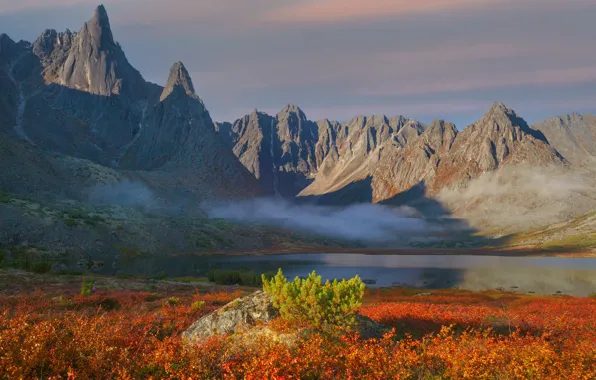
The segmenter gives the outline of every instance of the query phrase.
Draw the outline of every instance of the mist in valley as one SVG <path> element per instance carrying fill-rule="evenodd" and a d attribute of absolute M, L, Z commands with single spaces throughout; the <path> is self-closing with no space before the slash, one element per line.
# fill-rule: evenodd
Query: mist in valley
<path fill-rule="evenodd" d="M 468 183 L 466 187 L 461 189 L 445 189 L 435 197 L 458 217 L 463 218 L 477 228 L 510 227 L 518 229 L 541 226 L 566 220 L 586 213 L 596 207 L 596 196 L 593 191 L 596 184 L 596 175 L 592 169 L 569 169 L 558 167 L 532 167 L 524 165 L 502 167 L 499 171 L 486 173 Z"/>
<path fill-rule="evenodd" d="M 374 204 L 358 204 L 341 207 L 296 204 L 286 200 L 263 198 L 251 200 L 234 202 L 211 202 L 203 204 L 204 209 L 211 218 L 220 218 L 242 223 L 256 223 L 349 240 L 377 243 L 394 241 L 424 232 L 429 232 L 435 229 L 424 220 L 418 217 L 416 211 L 407 207 L 400 207 L 396 208 Z"/>

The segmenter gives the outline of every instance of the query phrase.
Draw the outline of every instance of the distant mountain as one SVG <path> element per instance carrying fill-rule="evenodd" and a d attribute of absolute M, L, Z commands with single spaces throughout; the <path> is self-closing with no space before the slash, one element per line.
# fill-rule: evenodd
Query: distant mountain
<path fill-rule="evenodd" d="M 548 140 L 549 144 L 559 151 L 566 159 L 576 165 L 592 167 L 596 164 L 596 116 L 587 114 L 583 115 L 573 113 L 565 115 L 553 117 L 534 124 L 533 128 L 543 133 Z"/>
<path fill-rule="evenodd" d="M 215 128 L 219 133 L 221 138 L 233 149 L 234 153 L 240 160 L 271 194 L 276 194 L 286 197 L 293 197 L 310 186 L 314 186 L 313 180 L 325 177 L 335 178 L 348 183 L 362 172 L 366 175 L 371 174 L 372 166 L 367 169 L 363 167 L 370 155 L 383 145 L 391 144 L 406 145 L 414 136 L 418 136 L 424 129 L 424 125 L 401 116 L 390 118 L 383 116 L 359 116 L 344 124 L 326 119 L 316 122 L 310 121 L 298 106 L 288 105 L 276 115 L 272 116 L 256 111 L 232 123 L 216 123 Z"/>
<path fill-rule="evenodd" d="M 571 162 L 556 149 L 574 140 L 565 135 L 557 145 L 552 146 L 546 136 L 554 134 L 544 126 L 545 132 L 531 127 L 512 110 L 501 103 L 494 103 L 487 113 L 478 121 L 459 132 L 455 125 L 442 120 L 434 121 L 428 127 L 421 123 L 401 116 L 389 118 L 383 115 L 358 116 L 345 123 L 323 120 L 316 122 L 309 121 L 297 106 L 287 106 L 275 117 L 256 111 L 233 123 L 219 123 L 215 128 L 241 161 L 266 188 L 272 190 L 277 182 L 287 185 L 281 195 L 315 196 L 337 192 L 355 183 L 370 180 L 371 201 L 378 202 L 389 199 L 420 184 L 424 185 L 426 194 L 433 195 L 445 188 L 460 188 L 483 173 L 495 171 L 504 166 L 522 164 L 541 166 L 568 166 Z M 577 116 L 569 122 L 577 133 L 586 129 L 590 119 Z M 596 152 L 596 144 L 584 148 Z M 577 152 L 574 146 L 566 150 Z M 596 141 L 592 136 L 589 144 Z"/>
<path fill-rule="evenodd" d="M 204 197 L 248 197 L 262 193 L 257 181 L 238 161 L 212 128 L 213 123 L 202 101 L 196 93 L 189 74 L 181 61 L 173 65 L 165 88 L 145 81 L 141 75 L 128 61 L 121 47 L 114 39 L 106 9 L 100 5 L 79 32 L 47 30 L 32 44 L 23 41 L 16 43 L 3 33 L 0 39 L 0 130 L 15 138 L 26 140 L 41 149 L 92 161 L 111 168 L 132 171 L 150 171 L 146 180 L 163 183 L 176 172 L 186 183 L 178 190 Z"/>

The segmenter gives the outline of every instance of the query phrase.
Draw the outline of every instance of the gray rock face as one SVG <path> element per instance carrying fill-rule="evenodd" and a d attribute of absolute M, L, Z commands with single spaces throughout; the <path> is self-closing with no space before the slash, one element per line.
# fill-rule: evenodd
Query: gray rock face
<path fill-rule="evenodd" d="M 388 118 L 384 116 L 373 115 L 369 116 L 358 116 L 343 124 L 341 128 L 335 127 L 336 139 L 336 145 L 323 159 L 318 169 L 318 173 L 313 183 L 303 190 L 300 195 L 310 196 L 337 192 L 356 182 L 361 182 L 371 177 L 379 165 L 381 159 L 389 153 L 403 148 L 413 142 L 426 128 L 422 123 L 399 116 Z M 388 162 L 388 167 L 394 168 L 395 162 Z"/>
<path fill-rule="evenodd" d="M 549 143 L 569 161 L 575 165 L 588 167 L 593 166 L 596 161 L 596 116 L 587 114 L 583 115 L 574 113 L 550 118 L 535 124 L 533 128 L 543 133 L 547 138 Z"/>
<path fill-rule="evenodd" d="M 160 98 L 161 101 L 165 100 L 170 94 L 178 89 L 178 88 L 183 91 L 188 95 L 192 97 L 196 96 L 194 87 L 189 74 L 182 62 L 179 61 L 174 63 L 170 70 L 170 73 L 165 88 L 164 88 Z"/>
<path fill-rule="evenodd" d="M 94 12 L 90 20 L 84 24 L 79 33 L 73 35 L 68 32 L 55 36 L 55 32 L 43 37 L 37 46 L 48 47 L 49 43 L 48 38 L 55 37 L 55 46 L 62 50 L 68 49 L 68 54 L 63 62 L 59 60 L 51 63 L 49 71 L 56 72 L 56 77 L 47 79 L 67 87 L 94 94 L 106 96 L 119 95 L 132 99 L 143 98 L 145 90 L 145 82 L 138 71 L 129 64 L 120 46 L 115 42 L 111 31 L 109 19 L 105 9 L 101 4 Z"/>
<path fill-rule="evenodd" d="M 288 197 L 292 197 L 308 184 L 308 178 L 316 172 L 316 156 L 315 151 L 318 138 L 319 127 L 314 122 L 307 120 L 303 112 L 296 106 L 288 105 L 274 117 L 256 110 L 233 123 L 221 123 L 214 125 L 221 138 L 231 147 L 234 153 L 248 170 L 258 179 L 262 186 L 270 194 L 276 194 Z"/>
<path fill-rule="evenodd" d="M 411 188 L 421 182 L 432 182 L 436 175 L 440 162 L 440 157 L 449 153 L 458 133 L 454 124 L 440 120 L 433 121 L 430 125 L 419 137 L 415 135 L 407 140 L 412 142 L 406 145 L 396 144 L 388 147 L 381 154 L 381 158 L 373 174 L 372 184 L 373 200 L 380 201 L 388 199 Z"/>
<path fill-rule="evenodd" d="M 261 290 L 254 293 L 237 299 L 231 302 L 219 309 L 201 318 L 194 323 L 183 333 L 183 337 L 188 341 L 197 342 L 203 339 L 219 334 L 228 334 L 247 329 L 254 326 L 256 322 L 269 322 L 278 316 L 278 312 L 274 309 L 269 296 Z"/>
<path fill-rule="evenodd" d="M 233 149 L 235 154 L 249 171 L 260 181 L 262 186 L 270 193 L 274 193 L 287 197 L 292 197 L 304 190 L 315 180 L 315 189 L 312 193 L 328 192 L 327 184 L 340 188 L 344 183 L 337 183 L 336 179 L 350 179 L 354 174 L 362 178 L 371 173 L 369 157 L 373 162 L 378 155 L 371 154 L 385 144 L 407 145 L 410 140 L 422 133 L 424 126 L 417 122 L 400 116 L 389 118 L 383 115 L 359 116 L 345 123 L 325 119 L 317 122 L 309 121 L 301 109 L 293 105 L 288 105 L 274 117 L 256 111 L 232 123 L 219 123 L 214 126 L 221 138 Z"/>

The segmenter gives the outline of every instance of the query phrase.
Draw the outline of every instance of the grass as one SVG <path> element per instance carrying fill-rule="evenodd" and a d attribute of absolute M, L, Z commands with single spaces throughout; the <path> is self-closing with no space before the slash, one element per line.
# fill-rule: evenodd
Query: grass
<path fill-rule="evenodd" d="M 596 216 L 596 211 L 592 211 L 573 219 L 552 225 L 530 230 L 522 231 L 510 235 L 503 239 L 502 247 L 533 244 L 537 248 L 557 251 L 582 250 L 596 248 L 596 235 L 589 232 L 594 230 L 592 219 Z M 563 237 L 557 238 L 558 235 L 563 235 Z M 582 230 L 588 233 L 581 233 Z"/>
<path fill-rule="evenodd" d="M 577 250 L 582 249 L 586 249 L 596 247 L 596 235 L 584 234 L 580 234 L 576 235 L 570 235 L 560 239 L 548 241 L 540 245 L 541 248 L 548 249 L 573 249 Z"/>

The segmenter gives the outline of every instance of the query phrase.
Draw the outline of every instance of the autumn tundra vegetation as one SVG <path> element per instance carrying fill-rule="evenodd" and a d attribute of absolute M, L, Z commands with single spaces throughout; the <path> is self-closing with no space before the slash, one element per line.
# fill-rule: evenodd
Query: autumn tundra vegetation
<path fill-rule="evenodd" d="M 227 336 L 217 336 L 189 345 L 180 335 L 197 319 L 253 290 L 249 288 L 215 286 L 203 288 L 190 284 L 173 285 L 163 281 L 126 280 L 127 286 L 103 286 L 110 281 L 97 278 L 94 289 L 89 289 L 90 280 L 73 277 L 70 284 L 78 283 L 77 287 L 50 283 L 53 277 L 44 275 L 47 280 L 43 285 L 4 291 L 0 297 L 0 378 L 5 379 L 294 379 L 592 379 L 596 377 L 596 300 L 591 298 L 525 295 L 501 292 L 476 293 L 460 290 L 440 290 L 425 293 L 412 289 L 365 289 L 360 279 L 325 283 L 314 273 L 307 278 L 288 281 L 281 272 L 271 278 L 263 278 L 263 286 L 282 315 L 268 326 L 279 332 L 308 331 L 308 334 L 297 334 L 293 345 L 274 339 L 254 340 L 249 344 Z M 362 339 L 350 326 L 356 312 L 386 326 L 388 333 L 377 339 Z"/>

